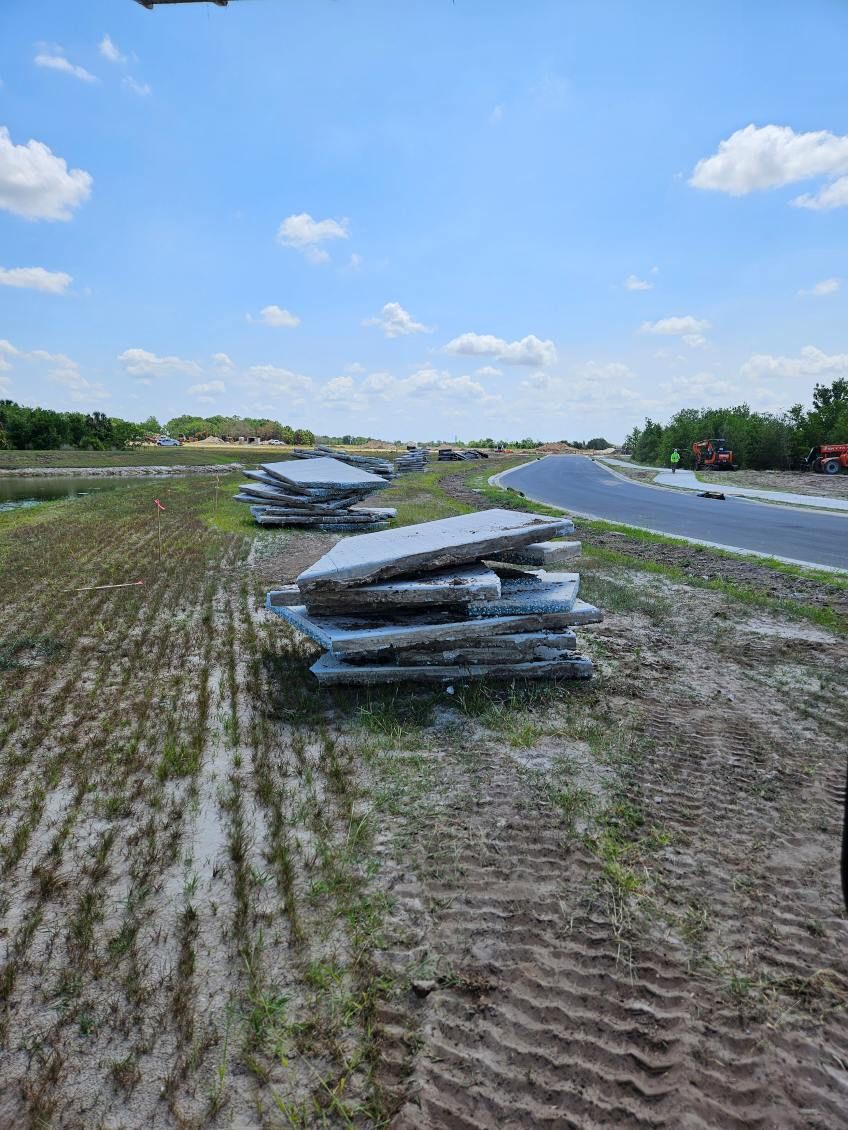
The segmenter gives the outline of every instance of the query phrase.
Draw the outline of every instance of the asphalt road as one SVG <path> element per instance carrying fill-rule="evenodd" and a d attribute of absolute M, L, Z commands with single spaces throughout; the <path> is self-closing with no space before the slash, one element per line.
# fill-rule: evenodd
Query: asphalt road
<path fill-rule="evenodd" d="M 653 531 L 792 560 L 848 570 L 848 515 L 809 511 L 729 497 L 722 501 L 701 498 L 694 492 L 679 492 L 626 480 L 584 456 L 550 456 L 503 474 L 499 482 L 525 493 L 527 497 L 584 516 L 646 528 Z"/>

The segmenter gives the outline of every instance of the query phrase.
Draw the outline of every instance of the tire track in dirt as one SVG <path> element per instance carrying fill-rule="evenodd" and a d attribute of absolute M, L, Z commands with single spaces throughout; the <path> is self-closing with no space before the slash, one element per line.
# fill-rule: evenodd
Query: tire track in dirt
<path fill-rule="evenodd" d="M 839 656 L 822 661 L 821 647 L 755 639 L 713 664 L 692 643 L 687 617 L 704 617 L 697 596 L 680 600 L 670 638 L 641 615 L 611 616 L 605 625 L 595 705 L 617 724 L 629 718 L 634 747 L 632 761 L 614 770 L 618 800 L 635 808 L 659 843 L 646 858 L 646 900 L 623 923 L 611 909 L 597 858 L 533 797 L 507 759 L 490 763 L 478 780 L 450 761 L 457 780 L 442 784 L 442 792 L 472 799 L 441 812 L 442 853 L 454 859 L 448 875 L 435 874 L 419 850 L 415 870 L 393 891 L 400 905 L 425 907 L 413 950 L 438 970 L 382 1015 L 387 1033 L 404 1032 L 415 1057 L 395 1057 L 385 1079 L 403 1103 L 392 1124 L 394 1130 L 544 1126 L 577 1127 L 842 1128 L 848 1086 L 846 924 L 840 913 L 835 866 L 845 765 L 817 743 L 808 711 L 810 671 L 818 670 L 835 718 L 844 711 L 845 695 L 827 690 Z M 789 652 L 795 665 L 779 693 L 768 686 L 769 673 Z M 651 665 L 657 654 L 672 655 L 671 662 Z"/>

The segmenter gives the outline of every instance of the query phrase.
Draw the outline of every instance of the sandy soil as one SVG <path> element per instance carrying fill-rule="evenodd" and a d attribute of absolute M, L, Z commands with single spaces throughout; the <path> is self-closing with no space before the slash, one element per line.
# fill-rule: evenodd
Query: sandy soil
<path fill-rule="evenodd" d="M 848 473 L 832 476 L 823 474 L 782 471 L 762 471 L 740 470 L 730 475 L 713 472 L 699 472 L 699 476 L 703 481 L 711 484 L 724 482 L 732 485 L 753 487 L 760 489 L 791 492 L 806 495 L 816 495 L 829 498 L 848 499 Z"/>
<path fill-rule="evenodd" d="M 643 613 L 611 614 L 589 644 L 602 672 L 592 688 L 566 705 L 573 724 L 581 710 L 603 728 L 594 763 L 574 736 L 548 737 L 518 751 L 480 736 L 444 762 L 439 783 L 441 793 L 414 853 L 416 860 L 394 887 L 400 905 L 424 908 L 413 920 L 415 954 L 425 953 L 431 969 L 388 1019 L 395 1028 L 416 1017 L 418 1049 L 397 1128 L 568 1126 L 842 1127 L 848 1097 L 847 930 L 838 889 L 839 792 L 846 766 L 838 735 L 847 712 L 840 684 L 838 650 L 815 629 L 797 635 L 772 619 L 727 626 L 720 601 L 673 586 L 674 615 L 660 623 Z M 618 875 L 603 866 L 606 833 L 576 830 L 552 791 L 526 770 L 558 764 L 583 788 L 605 773 L 614 775 L 607 802 L 614 842 L 628 842 L 632 892 L 622 895 Z"/>

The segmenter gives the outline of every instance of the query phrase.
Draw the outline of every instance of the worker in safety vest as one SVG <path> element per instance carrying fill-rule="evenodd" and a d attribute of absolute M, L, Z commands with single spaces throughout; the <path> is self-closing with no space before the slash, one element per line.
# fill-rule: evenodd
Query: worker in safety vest
<path fill-rule="evenodd" d="M 679 451 L 676 447 L 671 454 L 670 459 L 672 472 L 675 473 L 678 465 L 680 461 L 680 455 Z"/>

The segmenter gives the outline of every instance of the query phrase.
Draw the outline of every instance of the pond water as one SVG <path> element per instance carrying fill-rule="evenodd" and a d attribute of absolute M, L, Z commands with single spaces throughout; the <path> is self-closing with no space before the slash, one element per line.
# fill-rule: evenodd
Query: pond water
<path fill-rule="evenodd" d="M 44 502 L 59 499 L 82 497 L 92 493 L 107 489 L 112 489 L 122 484 L 120 478 L 53 477 L 0 477 L 0 512 L 37 506 Z"/>

